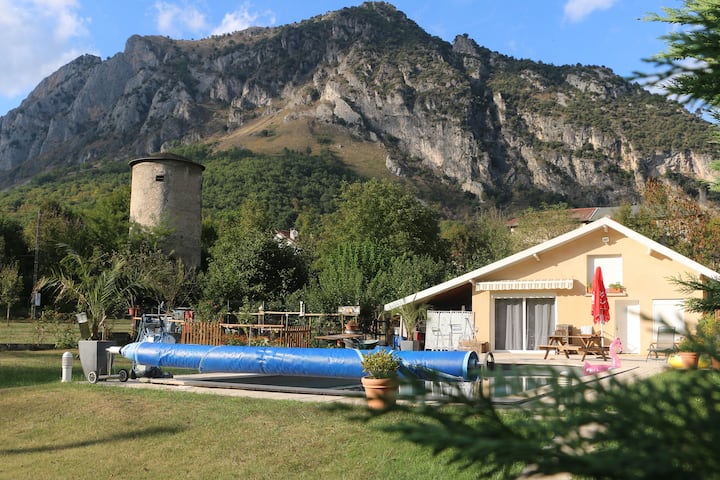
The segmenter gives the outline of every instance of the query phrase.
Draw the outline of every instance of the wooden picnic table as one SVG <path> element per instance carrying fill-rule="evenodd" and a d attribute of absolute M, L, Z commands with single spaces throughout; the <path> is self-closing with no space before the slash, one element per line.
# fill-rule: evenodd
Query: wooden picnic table
<path fill-rule="evenodd" d="M 586 348 L 584 341 L 585 337 L 592 337 L 590 336 L 577 335 L 575 336 L 555 333 L 557 334 L 548 335 L 548 344 L 538 345 L 537 348 L 545 351 L 544 359 L 547 359 L 548 355 L 551 350 L 554 350 L 556 354 L 561 352 L 569 359 L 569 353 L 578 354 L 580 349 Z M 571 343 L 571 338 L 578 338 L 583 337 L 581 340 L 581 345 L 576 345 Z"/>
<path fill-rule="evenodd" d="M 544 359 L 547 359 L 548 355 L 551 350 L 554 350 L 556 354 L 562 352 L 569 360 L 569 353 L 578 353 L 579 347 L 569 343 L 569 336 L 562 334 L 553 334 L 548 336 L 548 343 L 543 345 L 538 345 L 537 348 L 541 350 L 545 350 L 545 354 Z"/>
<path fill-rule="evenodd" d="M 554 350 L 556 354 L 562 351 L 568 359 L 569 358 L 569 354 L 563 347 L 566 336 L 562 335 L 548 335 L 548 340 L 547 344 L 537 345 L 537 348 L 545 351 L 544 359 L 547 359 L 548 355 L 551 350 Z"/>
<path fill-rule="evenodd" d="M 582 345 L 580 347 L 583 352 L 583 355 L 581 361 L 583 361 L 588 353 L 602 356 L 603 360 L 607 361 L 606 350 L 609 349 L 602 344 L 602 337 L 597 334 L 581 334 L 577 335 L 571 335 L 567 337 L 570 339 L 578 339 Z"/>

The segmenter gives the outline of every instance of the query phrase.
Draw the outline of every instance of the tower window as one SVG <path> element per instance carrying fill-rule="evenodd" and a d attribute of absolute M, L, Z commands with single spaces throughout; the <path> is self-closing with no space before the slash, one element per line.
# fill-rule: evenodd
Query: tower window
<path fill-rule="evenodd" d="M 161 174 L 162 175 L 156 175 L 155 180 L 158 182 L 164 182 L 165 176 Z"/>

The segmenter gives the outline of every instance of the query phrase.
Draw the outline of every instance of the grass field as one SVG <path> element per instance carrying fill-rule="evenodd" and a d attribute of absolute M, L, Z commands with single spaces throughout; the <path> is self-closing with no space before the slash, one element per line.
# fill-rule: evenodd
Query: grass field
<path fill-rule="evenodd" d="M 55 344 L 62 332 L 66 329 L 74 336 L 75 340 L 79 340 L 80 334 L 79 329 L 76 323 L 63 324 L 59 324 L 37 321 L 33 321 L 29 319 L 11 319 L 10 322 L 0 321 L 0 344 L 12 343 L 33 344 L 44 344 L 46 343 Z M 129 318 L 111 320 L 112 330 L 116 332 L 129 332 L 131 329 Z"/>
<path fill-rule="evenodd" d="M 85 382 L 79 362 L 75 360 L 72 383 L 60 383 L 62 350 L 35 352 L 0 351 L 0 422 L 3 432 L 0 444 L 0 479 L 171 478 L 326 479 L 388 479 L 475 478 L 474 474 L 446 464 L 446 456 L 435 457 L 429 450 L 414 445 L 380 429 L 388 423 L 413 421 L 411 414 L 395 412 L 364 422 L 356 419 L 366 413 L 362 407 L 339 408 L 317 403 L 240 398 L 171 390 L 129 389 L 111 380 L 93 385 Z"/>

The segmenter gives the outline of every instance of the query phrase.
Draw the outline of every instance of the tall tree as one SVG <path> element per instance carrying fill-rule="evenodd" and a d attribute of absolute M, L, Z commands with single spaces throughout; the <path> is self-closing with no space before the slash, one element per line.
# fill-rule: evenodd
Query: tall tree
<path fill-rule="evenodd" d="M 316 285 L 311 294 L 308 306 L 316 311 L 327 312 L 336 311 L 337 307 L 343 305 L 360 305 L 362 314 L 367 315 L 381 301 L 376 295 L 378 291 L 369 287 L 379 273 L 388 269 L 390 261 L 387 251 L 375 243 L 366 240 L 346 243 L 337 247 L 335 251 L 328 254 L 323 262 L 323 266 L 318 274 Z"/>
<path fill-rule="evenodd" d="M 441 237 L 448 243 L 450 250 L 450 259 L 452 266 L 453 274 L 459 275 L 494 262 L 514 253 L 511 232 L 499 212 L 491 211 L 482 214 L 472 221 L 462 221 L 446 220 L 441 223 Z"/>
<path fill-rule="evenodd" d="M 25 240 L 22 224 L 6 216 L 0 214 L 0 261 L 4 260 L 9 262 L 19 260 L 28 253 L 28 244 Z"/>
<path fill-rule="evenodd" d="M 116 189 L 108 195 L 100 197 L 94 207 L 85 213 L 85 217 L 90 239 L 93 245 L 101 246 L 102 250 L 107 252 L 118 251 L 127 245 L 129 233 L 129 210 L 130 190 L 129 186 L 123 186 Z"/>
<path fill-rule="evenodd" d="M 249 201 L 243 206 L 239 219 L 229 219 L 218 228 L 218 239 L 209 251 L 208 269 L 202 280 L 202 287 L 205 298 L 218 301 L 222 304 L 229 302 L 233 308 L 249 303 L 256 308 L 259 303 L 278 300 L 283 302 L 289 294 L 303 287 L 307 281 L 308 275 L 307 261 L 302 251 L 291 245 L 275 240 L 273 231 L 263 209 L 254 201 Z"/>
<path fill-rule="evenodd" d="M 129 282 L 148 287 L 136 290 L 137 298 L 128 297 L 128 307 L 133 307 L 138 304 L 140 299 L 151 299 L 158 305 L 163 304 L 168 312 L 181 304 L 191 304 L 197 294 L 196 271 L 185 266 L 182 261 L 171 257 L 158 248 L 154 248 L 148 243 L 137 242 L 132 249 L 113 254 L 123 262 L 125 274 Z"/>
<path fill-rule="evenodd" d="M 74 212 L 55 201 L 47 201 L 40 206 L 38 217 L 25 226 L 25 235 L 28 245 L 34 245 L 38 241 L 39 276 L 48 275 L 54 266 L 55 268 L 67 254 L 67 247 L 82 256 L 90 256 L 94 245 L 88 240 L 86 224 L 82 218 Z"/>
<path fill-rule="evenodd" d="M 720 226 L 710 210 L 700 205 L 693 199 L 688 197 L 680 188 L 657 181 L 648 181 L 644 187 L 642 202 L 634 212 L 628 205 L 619 210 L 617 218 L 619 222 L 662 244 L 667 246 L 696 261 L 715 269 L 720 268 Z"/>
<path fill-rule="evenodd" d="M 22 225 L 18 222 L 3 215 L 0 215 L 0 264 L 11 265 L 15 264 L 17 268 L 21 283 L 19 295 L 23 295 L 23 298 L 29 298 L 30 292 L 32 285 L 33 257 L 28 250 L 28 245 L 25 240 Z"/>
<path fill-rule="evenodd" d="M 6 306 L 6 321 L 9 325 L 11 307 L 19 300 L 22 287 L 22 277 L 19 272 L 18 262 L 13 262 L 8 264 L 0 265 L 0 302 Z"/>
<path fill-rule="evenodd" d="M 513 245 L 516 251 L 525 249 L 549 240 L 574 229 L 580 226 L 579 222 L 570 215 L 567 204 L 558 204 L 550 206 L 544 205 L 542 210 L 530 208 L 522 212 L 518 217 L 518 224 L 512 235 Z"/>
<path fill-rule="evenodd" d="M 440 236 L 439 216 L 437 211 L 423 204 L 407 190 L 399 184 L 386 180 L 373 179 L 367 182 L 347 184 L 337 200 L 337 211 L 325 217 L 323 224 L 322 242 L 319 242 L 318 249 L 321 255 L 333 251 L 340 245 L 351 242 L 368 241 L 376 244 L 387 250 L 391 256 L 414 255 L 429 255 L 435 258 L 442 258 L 446 253 L 445 245 Z"/>

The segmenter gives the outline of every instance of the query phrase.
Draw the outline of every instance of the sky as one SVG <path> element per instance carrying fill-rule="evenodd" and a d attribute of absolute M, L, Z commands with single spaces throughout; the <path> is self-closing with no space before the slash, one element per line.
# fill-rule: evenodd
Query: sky
<path fill-rule="evenodd" d="M 33 0 L 0 0 L 0 116 L 18 106 L 41 80 L 79 56 L 88 53 L 106 59 L 124 50 L 126 40 L 133 35 L 161 35 L 176 39 L 197 39 L 256 26 L 280 26 L 346 7 L 360 5 L 363 1 L 345 0 Z M 670 31 L 671 25 L 641 20 L 649 13 L 662 13 L 662 7 L 681 7 L 682 0 L 396 0 L 390 2 L 429 33 L 451 42 L 456 35 L 467 34 L 480 45 L 512 57 L 529 59 L 555 65 L 575 64 L 607 66 L 619 75 L 628 76 L 636 71 L 651 72 L 651 66 L 641 60 L 666 49 L 666 45 L 660 37 Z"/>

